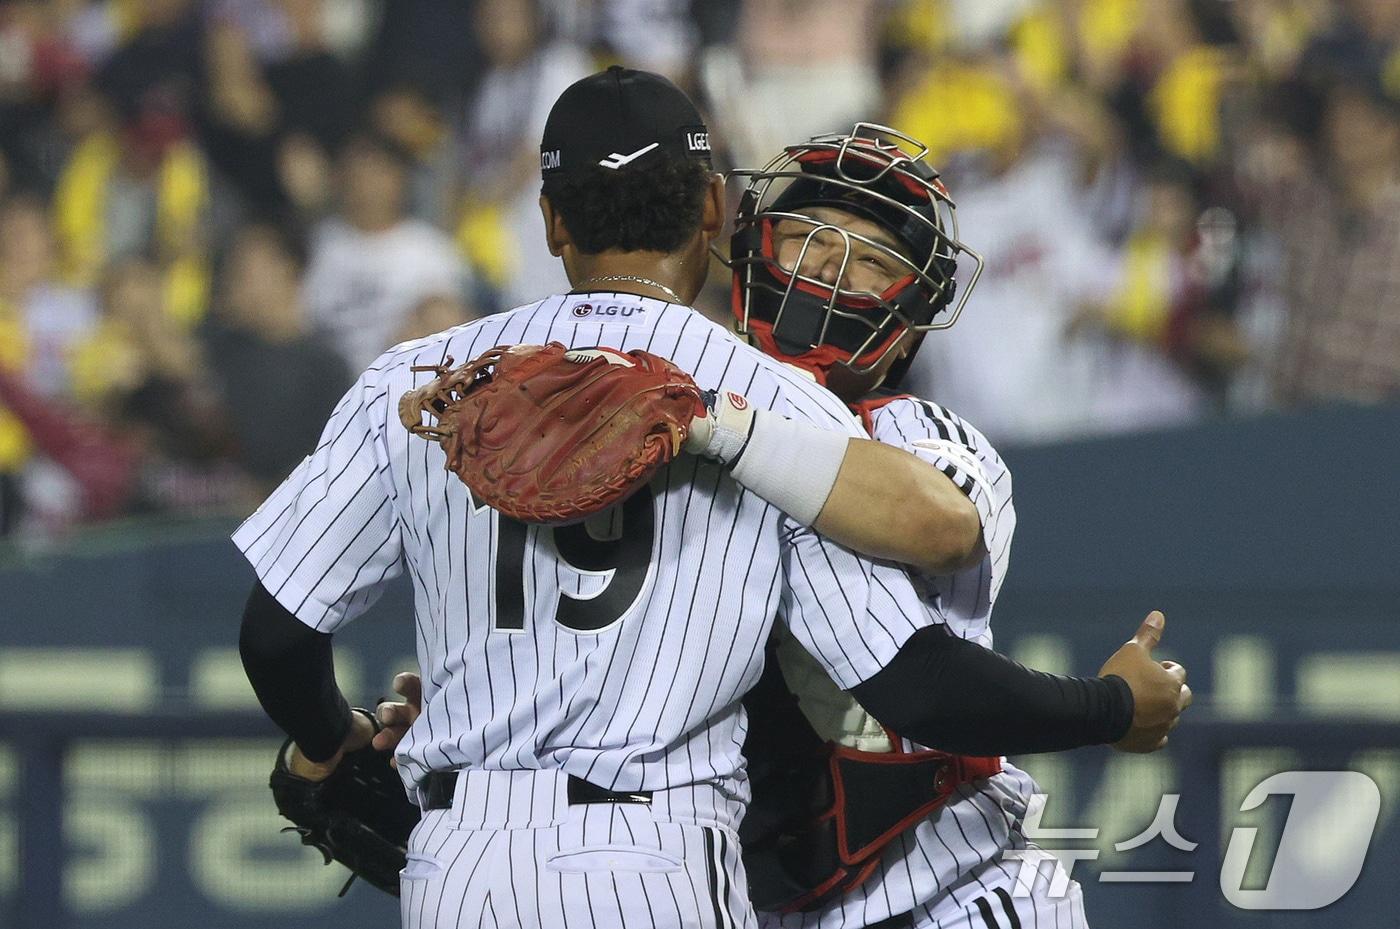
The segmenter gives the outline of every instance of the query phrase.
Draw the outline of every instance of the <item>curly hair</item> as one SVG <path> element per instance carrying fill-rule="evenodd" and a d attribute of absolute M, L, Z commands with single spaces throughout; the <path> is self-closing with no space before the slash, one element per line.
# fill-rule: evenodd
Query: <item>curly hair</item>
<path fill-rule="evenodd" d="M 559 215 L 579 251 L 591 255 L 610 250 L 672 252 L 682 247 L 696 232 L 701 221 L 705 194 L 710 180 L 710 170 L 704 163 L 685 158 L 665 157 L 655 163 L 625 173 L 595 165 L 568 176 L 551 177 L 542 189 Z"/>

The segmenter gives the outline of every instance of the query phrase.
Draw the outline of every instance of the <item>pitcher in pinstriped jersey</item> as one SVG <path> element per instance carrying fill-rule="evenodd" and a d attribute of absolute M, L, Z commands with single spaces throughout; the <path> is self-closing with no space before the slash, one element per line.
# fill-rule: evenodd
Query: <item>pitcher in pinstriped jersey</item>
<path fill-rule="evenodd" d="M 622 508 L 599 519 L 557 530 L 514 523 L 478 503 L 444 467 L 440 448 L 410 439 L 391 413 L 398 398 L 424 379 L 413 368 L 511 343 L 603 344 L 665 353 L 697 378 L 826 429 L 840 442 L 859 433 L 835 398 L 744 344 L 688 307 L 704 276 L 706 247 L 723 225 L 721 187 L 704 154 L 684 147 L 685 134 L 703 128 L 692 103 L 658 76 L 615 69 L 579 82 L 559 100 L 546 140 L 560 172 L 547 175 L 545 210 L 550 239 L 578 290 L 388 350 L 369 366 L 337 406 L 316 449 L 233 536 L 260 578 L 245 612 L 241 647 L 259 701 L 294 739 L 293 772 L 317 779 L 369 735 L 350 722 L 329 661 L 331 635 L 365 611 L 390 580 L 403 573 L 413 583 L 423 711 L 396 751 L 406 786 L 424 809 L 401 881 L 404 926 L 753 926 L 735 832 L 748 792 L 740 753 L 745 721 L 738 699 L 761 671 L 763 642 L 780 607 L 793 616 L 794 631 L 846 687 L 875 674 L 929 618 L 908 580 L 896 569 L 863 563 L 743 489 L 720 467 L 693 457 L 667 469 Z M 637 152 L 651 140 L 662 144 L 622 166 L 599 165 L 612 151 Z M 633 312 L 600 316 L 578 308 L 625 305 Z"/>

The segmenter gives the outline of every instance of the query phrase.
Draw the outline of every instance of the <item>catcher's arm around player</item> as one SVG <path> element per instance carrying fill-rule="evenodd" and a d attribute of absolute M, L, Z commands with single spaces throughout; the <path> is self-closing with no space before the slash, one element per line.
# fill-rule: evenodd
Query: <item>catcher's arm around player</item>
<path fill-rule="evenodd" d="M 975 564 L 985 553 L 981 523 L 974 505 L 942 471 L 907 451 L 872 440 L 854 439 L 849 442 L 837 479 L 814 525 L 818 531 L 868 556 L 901 562 L 930 575 L 945 574 Z"/>
<path fill-rule="evenodd" d="M 915 634 L 923 640 L 901 653 L 889 667 L 851 691 L 860 702 L 891 727 L 921 743 L 960 754 L 980 756 L 1048 752 L 1101 743 L 1106 740 L 1087 735 L 1099 725 L 1090 719 L 1114 715 L 1108 697 L 1080 690 L 1084 680 L 1037 672 L 935 626 Z M 1151 657 L 1166 625 L 1162 613 L 1154 611 L 1100 669 L 1100 678 L 1115 676 L 1127 683 L 1129 718 L 1107 724 L 1125 733 L 1112 745 L 1123 752 L 1146 753 L 1162 748 L 1190 698 L 1183 667 L 1171 662 L 1158 663 Z M 393 751 L 421 712 L 421 678 L 411 671 L 396 675 L 393 687 L 405 700 L 380 703 L 376 712 L 383 729 L 373 736 L 372 746 L 381 751 Z M 932 718 L 926 713 L 925 697 L 947 705 Z M 981 697 L 989 691 L 1004 699 L 992 702 Z M 914 680 L 923 682 L 911 692 L 906 685 Z"/>
<path fill-rule="evenodd" d="M 1054 751 L 1110 741 L 1135 752 L 1158 748 L 1180 713 L 1184 674 L 1169 673 L 1151 660 L 1150 650 L 1160 636 L 1163 619 L 1155 613 L 1095 678 L 1068 678 L 1036 672 L 948 632 L 942 624 L 918 628 L 880 672 L 845 686 L 876 716 L 921 743 L 964 754 L 978 755 Z M 784 501 L 783 494 L 808 482 L 815 469 L 804 470 L 798 465 L 782 468 L 765 459 L 773 451 L 754 444 L 754 430 L 745 434 L 749 445 L 735 457 L 751 466 L 758 461 L 757 475 L 786 474 L 790 480 L 756 494 L 783 508 L 801 504 L 801 500 Z M 546 394 L 600 363 L 606 370 L 612 363 L 596 356 L 616 355 L 611 349 L 592 349 L 583 362 L 558 366 L 527 395 Z M 455 451 L 462 431 L 439 429 L 431 432 Z M 416 425 L 422 396 L 407 397 L 407 421 Z M 721 447 L 740 436 L 727 436 L 722 421 L 710 438 Z M 510 351 L 544 359 L 547 350 L 524 345 Z M 774 416 L 770 435 L 778 434 L 793 421 Z M 738 412 L 747 404 L 735 393 L 726 400 Z M 994 708 L 979 696 L 991 692 L 1002 696 Z M 832 433 L 840 442 L 822 446 L 823 451 L 845 446 L 844 435 Z M 692 395 L 684 414 L 689 417 L 695 401 Z M 377 744 L 396 742 L 393 732 Z M 469 483 L 480 476 L 463 475 Z M 491 385 L 508 380 L 504 374 Z"/>
<path fill-rule="evenodd" d="M 735 394 L 715 397 L 711 427 L 695 429 L 686 449 L 733 465 L 735 480 L 823 535 L 867 556 L 898 562 L 932 575 L 945 574 L 976 563 L 985 554 L 980 520 L 975 505 L 941 470 L 907 451 L 873 440 L 844 437 L 752 407 Z M 738 446 L 727 458 L 725 446 Z M 728 433 L 717 440 L 715 432 Z"/>

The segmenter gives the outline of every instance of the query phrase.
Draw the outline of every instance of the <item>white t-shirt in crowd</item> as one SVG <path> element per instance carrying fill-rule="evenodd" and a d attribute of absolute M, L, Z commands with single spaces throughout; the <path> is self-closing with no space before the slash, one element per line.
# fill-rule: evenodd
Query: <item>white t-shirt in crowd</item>
<path fill-rule="evenodd" d="M 1079 165 L 1071 150 L 1046 144 L 1028 153 L 1005 174 L 981 184 L 964 184 L 954 189 L 960 238 L 985 258 L 985 270 L 958 321 L 949 329 L 928 334 L 903 388 L 922 396 L 932 396 L 976 422 L 994 441 L 1006 445 L 1177 423 L 1199 416 L 1201 397 L 1189 378 L 1157 348 L 1112 339 L 1091 330 L 1068 335 L 1069 324 L 1083 306 L 1111 300 L 1121 278 L 1121 257 L 1094 229 L 1078 175 Z M 966 282 L 972 269 L 964 264 L 959 277 Z"/>
<path fill-rule="evenodd" d="M 308 316 L 353 369 L 361 369 L 390 346 L 401 340 L 400 333 L 413 308 L 424 298 L 435 295 L 461 296 L 466 280 L 466 267 L 450 239 L 435 227 L 416 219 L 405 219 L 388 230 L 366 233 L 337 218 L 319 226 L 314 239 L 310 264 L 303 285 Z"/>

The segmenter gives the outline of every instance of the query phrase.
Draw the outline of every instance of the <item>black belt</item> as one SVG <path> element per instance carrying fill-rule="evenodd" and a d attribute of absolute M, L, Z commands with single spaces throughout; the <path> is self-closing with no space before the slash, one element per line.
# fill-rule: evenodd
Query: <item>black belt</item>
<path fill-rule="evenodd" d="M 574 776 L 570 775 L 567 782 L 567 800 L 570 805 L 609 803 L 616 804 L 649 804 L 652 800 L 652 791 L 614 791 L 602 788 Z M 421 785 L 424 811 L 450 809 L 459 771 L 430 772 L 424 779 Z"/>

